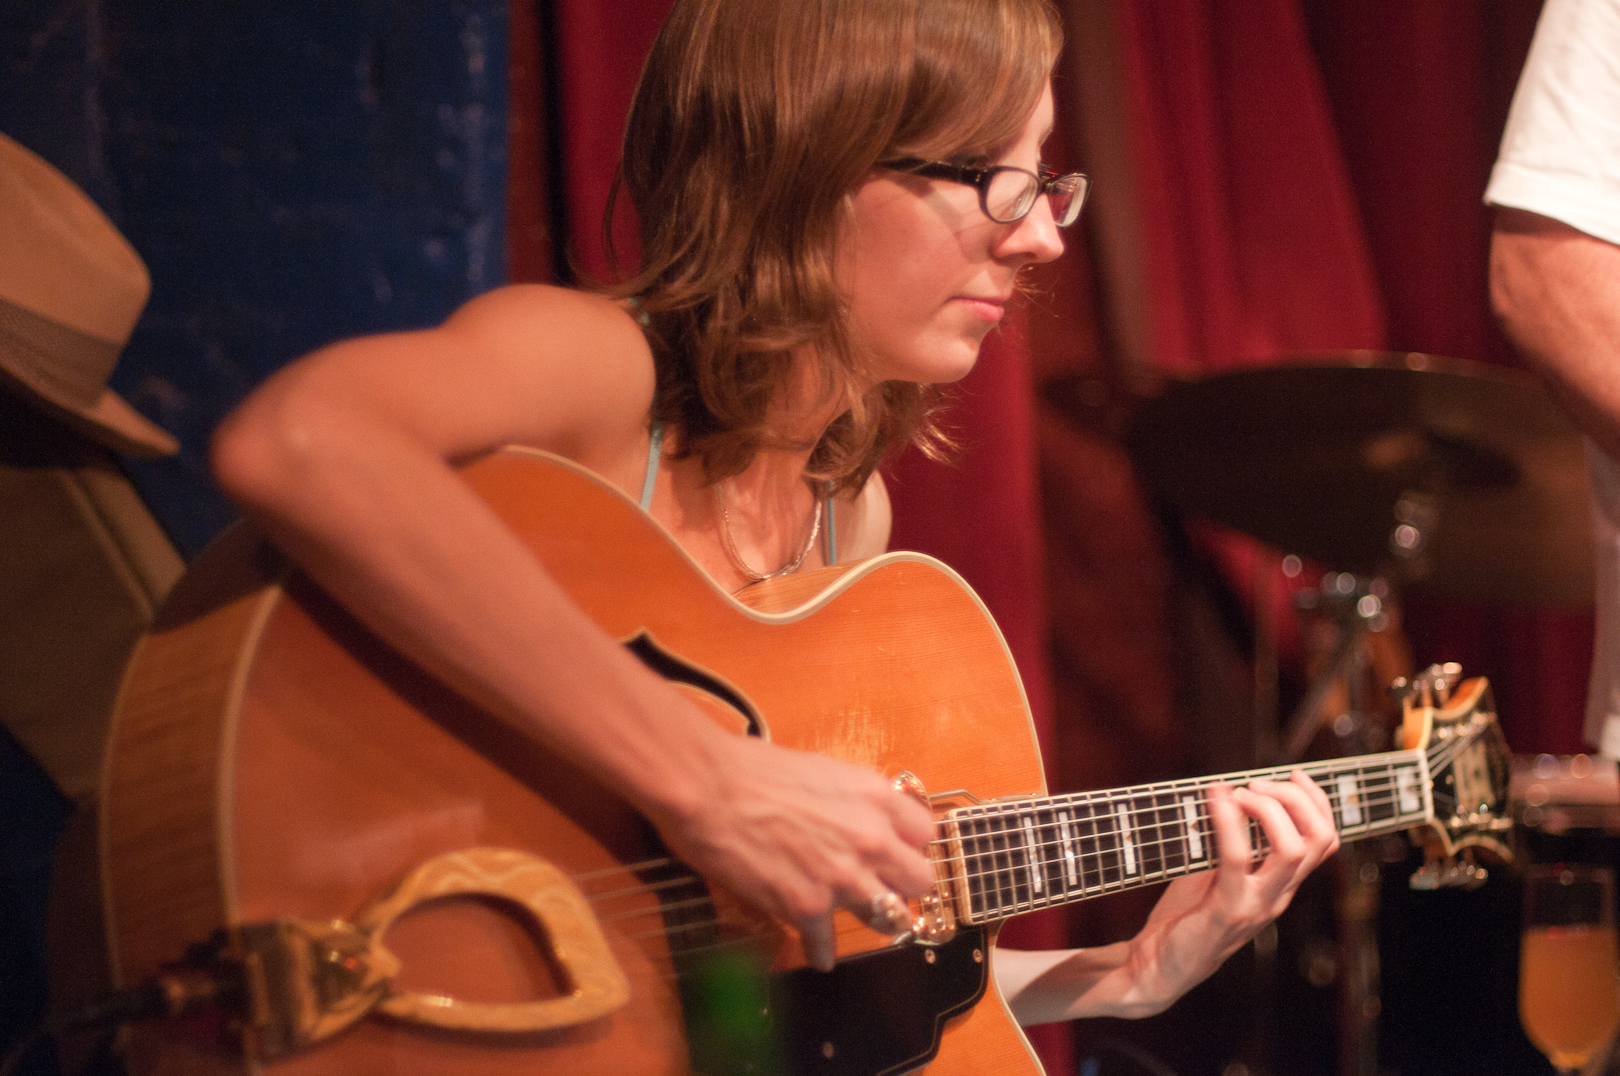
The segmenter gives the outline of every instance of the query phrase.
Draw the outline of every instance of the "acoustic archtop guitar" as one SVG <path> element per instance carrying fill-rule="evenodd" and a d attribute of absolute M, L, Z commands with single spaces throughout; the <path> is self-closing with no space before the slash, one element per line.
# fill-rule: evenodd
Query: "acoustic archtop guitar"
<path fill-rule="evenodd" d="M 234 986 L 227 1020 L 172 1020 L 136 1028 L 129 1055 L 135 1072 L 434 1073 L 584 1076 L 774 1073 L 876 1076 L 921 1068 L 933 1075 L 1039 1074 L 1039 1065 L 996 990 L 992 969 L 998 926 L 1008 917 L 1211 868 L 1216 856 L 1204 793 L 1213 783 L 1284 774 L 1276 769 L 1097 792 L 1048 795 L 1023 688 L 1000 633 L 973 592 L 943 564 L 908 552 L 787 577 L 727 597 L 628 499 L 589 472 L 545 454 L 507 450 L 467 467 L 463 474 L 595 622 L 737 732 L 876 768 L 926 800 L 937 815 L 934 892 L 908 909 L 909 929 L 894 938 L 839 912 L 835 970 L 809 970 L 795 934 L 755 915 L 669 858 L 653 829 L 609 789 L 505 727 L 381 643 L 246 529 L 232 530 L 196 562 L 137 651 L 120 697 L 103 789 L 102 846 L 112 962 L 124 986 L 177 966 L 225 974 Z M 1412 829 L 1437 857 L 1505 856 L 1506 760 L 1483 679 L 1457 685 L 1421 683 L 1408 703 L 1402 750 L 1305 766 L 1326 791 L 1345 839 Z"/>

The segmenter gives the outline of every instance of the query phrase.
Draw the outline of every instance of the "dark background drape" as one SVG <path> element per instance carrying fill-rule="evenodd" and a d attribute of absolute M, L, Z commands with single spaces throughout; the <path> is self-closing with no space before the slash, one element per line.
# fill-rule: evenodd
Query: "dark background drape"
<path fill-rule="evenodd" d="M 897 509 L 896 544 L 936 553 L 963 572 L 997 616 L 1022 667 L 1054 788 L 1103 787 L 1245 766 L 1251 757 L 1256 703 L 1255 618 L 1280 617 L 1283 703 L 1304 674 L 1273 552 L 1203 521 L 1166 517 L 1118 443 L 1122 418 L 1146 377 L 1272 364 L 1302 350 L 1384 347 L 1513 364 L 1485 306 L 1483 184 L 1539 4 L 1387 0 L 1059 0 L 1070 38 L 1057 83 L 1059 122 L 1049 157 L 1093 173 L 1095 198 L 1064 259 L 1035 277 L 1033 296 L 957 391 L 950 419 L 965 447 L 948 467 L 903 457 L 888 470 Z M 180 460 L 139 466 L 134 476 L 183 549 L 195 552 L 230 516 L 202 468 L 207 433 L 228 406 L 277 366 L 338 335 L 435 322 L 462 300 L 504 279 L 567 281 L 608 272 L 600 222 L 631 86 L 669 0 L 459 0 L 454 4 L 238 5 L 23 1 L 0 22 L 0 126 L 65 169 L 106 208 L 152 267 L 155 293 L 114 385 L 185 442 Z M 1292 973 L 1267 995 L 1247 954 L 1167 1015 L 1134 1027 L 1103 1020 L 1079 1027 L 1077 1055 L 1064 1028 L 1034 1035 L 1050 1071 L 1137 1071 L 1110 1042 L 1130 1036 L 1183 1073 L 1332 1070 L 1333 990 Z M 1406 608 L 1407 633 L 1417 662 L 1454 659 L 1492 678 L 1515 751 L 1576 751 L 1590 640 L 1590 615 L 1429 601 Z M 1494 978 L 1489 1028 L 1460 1015 L 1475 988 L 1455 989 L 1456 1009 L 1421 1008 L 1438 987 L 1387 955 L 1384 1069 L 1394 1072 L 1537 1071 L 1499 989 L 1513 974 L 1499 896 L 1449 903 L 1447 917 L 1490 927 L 1443 936 L 1434 957 L 1463 982 Z M 1071 914 L 1014 922 L 1011 943 L 1100 943 L 1130 935 L 1152 898 L 1141 893 L 1084 903 Z M 1046 403 L 1044 385 L 1071 374 L 1087 379 L 1085 414 Z M 1387 1033 L 1416 1011 L 1434 1051 Z M 1388 930 L 1418 930 L 1420 914 L 1390 913 Z M 621 223 L 620 256 L 635 256 Z"/>

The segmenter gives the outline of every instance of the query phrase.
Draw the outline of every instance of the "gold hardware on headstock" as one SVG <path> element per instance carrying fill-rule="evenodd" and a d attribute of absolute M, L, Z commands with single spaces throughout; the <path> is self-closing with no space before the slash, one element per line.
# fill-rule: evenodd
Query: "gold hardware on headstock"
<path fill-rule="evenodd" d="M 1473 849 L 1466 849 L 1460 855 L 1426 858 L 1425 863 L 1413 873 L 1409 881 L 1410 887 L 1415 890 L 1433 890 L 1443 888 L 1476 889 L 1487 880 L 1488 871 L 1474 860 Z"/>
<path fill-rule="evenodd" d="M 1437 702 L 1442 706 L 1449 701 L 1452 690 L 1462 678 L 1460 664 L 1455 662 L 1431 665 L 1410 679 L 1403 677 L 1395 679 L 1390 686 L 1391 694 L 1404 705 L 1420 704 L 1433 707 Z"/>
<path fill-rule="evenodd" d="M 1426 862 L 1411 878 L 1412 888 L 1425 890 L 1454 887 L 1474 888 L 1485 881 L 1488 871 L 1477 859 L 1480 854 L 1496 862 L 1509 862 L 1512 857 L 1506 837 L 1513 823 L 1506 815 L 1508 786 L 1508 753 L 1496 720 L 1488 684 L 1482 677 L 1464 680 L 1458 663 L 1433 664 L 1409 680 L 1397 680 L 1390 688 L 1403 705 L 1402 735 L 1405 749 L 1426 751 L 1435 811 L 1433 821 L 1408 831 L 1412 841 L 1424 849 Z"/>

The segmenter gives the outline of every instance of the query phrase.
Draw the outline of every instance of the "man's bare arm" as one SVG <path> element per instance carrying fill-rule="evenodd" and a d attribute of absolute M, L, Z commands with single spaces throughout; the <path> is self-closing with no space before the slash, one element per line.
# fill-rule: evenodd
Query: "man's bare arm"
<path fill-rule="evenodd" d="M 1500 208 L 1497 215 L 1490 256 L 1491 301 L 1496 314 L 1529 363 L 1546 379 L 1550 389 L 1585 432 L 1613 458 L 1620 459 L 1620 247 L 1546 217 L 1518 209 Z"/>

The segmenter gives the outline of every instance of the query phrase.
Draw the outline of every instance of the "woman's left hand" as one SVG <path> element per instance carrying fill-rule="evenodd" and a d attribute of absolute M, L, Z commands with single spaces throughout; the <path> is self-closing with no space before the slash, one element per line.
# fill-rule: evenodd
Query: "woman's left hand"
<path fill-rule="evenodd" d="M 1301 881 L 1340 846 L 1330 804 L 1322 789 L 1298 769 L 1287 782 L 1256 781 L 1235 790 L 1218 786 L 1209 792 L 1209 806 L 1219 858 L 1217 869 L 1172 881 L 1139 934 L 1129 942 L 1097 949 L 1047 953 L 998 952 L 998 980 L 1021 1024 L 1104 1015 L 1139 1018 L 1160 1012 L 1215 971 L 1227 958 L 1285 910 Z M 1271 849 L 1259 866 L 1254 865 L 1247 830 L 1247 818 L 1259 821 Z"/>

